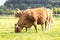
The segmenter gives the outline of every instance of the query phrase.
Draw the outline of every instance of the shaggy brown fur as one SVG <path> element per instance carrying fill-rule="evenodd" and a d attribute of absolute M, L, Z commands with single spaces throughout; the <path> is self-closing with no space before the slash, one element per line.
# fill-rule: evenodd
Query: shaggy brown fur
<path fill-rule="evenodd" d="M 23 28 L 24 27 L 26 27 L 26 31 L 28 27 L 29 29 L 33 24 L 36 30 L 37 33 L 37 24 L 41 24 L 42 30 L 43 32 L 44 30 L 44 26 L 43 26 L 45 23 L 45 31 L 46 29 L 47 24 L 49 24 L 51 20 L 52 23 L 52 11 L 50 9 L 42 8 L 33 8 L 35 9 L 30 9 L 25 11 L 24 13 L 20 18 L 15 26 L 15 32 L 20 32 Z M 17 30 L 18 31 L 16 31 L 16 30 Z"/>
<path fill-rule="evenodd" d="M 24 10 L 18 10 L 13 14 L 17 17 L 19 17 L 23 14 Z"/>

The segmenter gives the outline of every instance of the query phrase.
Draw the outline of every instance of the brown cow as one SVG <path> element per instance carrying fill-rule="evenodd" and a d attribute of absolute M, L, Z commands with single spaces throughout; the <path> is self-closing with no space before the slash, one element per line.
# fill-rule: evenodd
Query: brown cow
<path fill-rule="evenodd" d="M 23 28 L 24 26 L 26 29 L 31 27 L 33 24 L 36 30 L 37 33 L 37 24 L 41 24 L 42 30 L 43 32 L 44 30 L 44 26 L 43 26 L 45 23 L 45 31 L 46 29 L 47 24 L 51 23 L 49 22 L 52 21 L 52 13 L 50 9 L 42 8 L 36 8 L 27 10 L 23 13 L 26 13 L 22 15 L 15 26 L 15 32 L 20 32 Z"/>

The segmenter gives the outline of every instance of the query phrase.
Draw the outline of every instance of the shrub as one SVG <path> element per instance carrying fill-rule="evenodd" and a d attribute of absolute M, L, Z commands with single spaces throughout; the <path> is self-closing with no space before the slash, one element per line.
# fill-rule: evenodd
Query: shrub
<path fill-rule="evenodd" d="M 53 8 L 53 13 L 56 14 L 60 14 L 60 8 Z"/>

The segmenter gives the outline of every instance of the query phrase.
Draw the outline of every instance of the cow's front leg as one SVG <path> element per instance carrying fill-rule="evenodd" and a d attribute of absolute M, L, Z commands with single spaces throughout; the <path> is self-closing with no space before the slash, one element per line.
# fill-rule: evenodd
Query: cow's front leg
<path fill-rule="evenodd" d="M 28 28 L 26 27 L 25 28 L 27 33 Z"/>
<path fill-rule="evenodd" d="M 37 22 L 34 22 L 34 27 L 36 31 L 37 32 L 38 32 L 37 29 Z"/>

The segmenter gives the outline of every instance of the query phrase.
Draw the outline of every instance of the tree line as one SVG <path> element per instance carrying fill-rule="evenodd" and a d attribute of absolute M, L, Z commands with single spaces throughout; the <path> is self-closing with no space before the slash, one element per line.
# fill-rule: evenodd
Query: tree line
<path fill-rule="evenodd" d="M 29 8 L 42 7 L 43 6 L 49 8 L 56 7 L 60 7 L 60 0 L 55 1 L 57 0 L 7 0 L 4 4 L 6 7 L 16 9 L 14 8 L 25 9 Z"/>
<path fill-rule="evenodd" d="M 60 5 L 60 0 L 7 0 L 2 7 L 1 5 L 0 8 L 0 15 L 13 15 L 15 10 L 19 9 L 24 10 L 29 8 L 33 8 L 42 7 L 51 8 L 53 10 L 54 14 L 60 14 L 60 7 L 59 9 Z"/>

